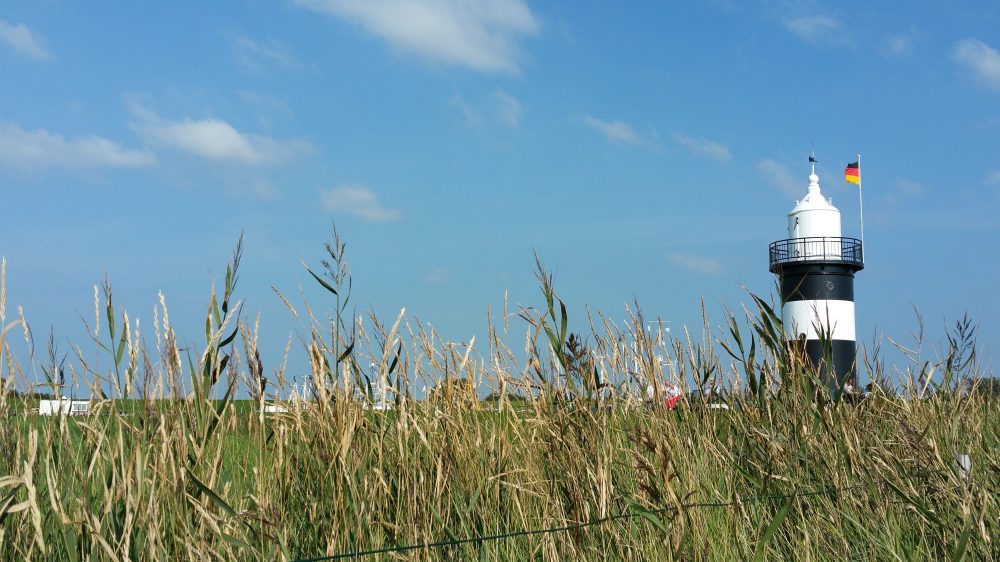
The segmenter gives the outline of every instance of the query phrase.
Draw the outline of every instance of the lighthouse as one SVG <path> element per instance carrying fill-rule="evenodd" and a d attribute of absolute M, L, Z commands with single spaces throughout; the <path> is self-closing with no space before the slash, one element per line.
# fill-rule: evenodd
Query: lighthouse
<path fill-rule="evenodd" d="M 815 168 L 815 157 L 809 157 L 812 166 L 807 193 L 788 214 L 787 238 L 771 243 L 769 249 L 769 270 L 779 278 L 784 336 L 787 341 L 804 341 L 804 350 L 830 388 L 837 388 L 856 375 L 856 349 L 854 283 L 855 273 L 863 268 L 862 241 L 842 236 L 840 211 L 822 194 Z"/>

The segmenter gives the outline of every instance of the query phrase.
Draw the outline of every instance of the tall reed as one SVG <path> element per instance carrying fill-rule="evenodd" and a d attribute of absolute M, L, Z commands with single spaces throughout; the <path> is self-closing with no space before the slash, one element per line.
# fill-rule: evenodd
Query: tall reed
<path fill-rule="evenodd" d="M 629 307 L 628 325 L 618 327 L 599 313 L 573 323 L 589 326 L 587 334 L 570 334 L 568 313 L 551 276 L 539 265 L 540 307 L 498 311 L 487 319 L 486 342 L 450 342 L 403 311 L 387 321 L 349 309 L 351 286 L 345 246 L 335 234 L 320 270 L 308 269 L 329 299 L 297 304 L 278 294 L 309 335 L 285 354 L 305 353 L 311 384 L 300 399 L 284 399 L 292 389 L 283 366 L 265 373 L 253 324 L 246 319 L 237 291 L 242 242 L 229 261 L 221 291 L 210 291 L 201 350 L 183 352 L 161 295 L 149 346 L 136 320 L 114 305 L 110 282 L 98 294 L 92 351 L 76 347 L 68 360 L 39 365 L 47 388 L 58 389 L 62 378 L 91 382 L 95 399 L 90 417 L 36 417 L 37 401 L 14 393 L 29 388 L 32 360 L 22 365 L 7 338 L 19 334 L 30 339 L 23 317 L 7 319 L 5 283 L 0 289 L 0 559 L 73 560 L 286 560 L 547 528 L 578 526 L 561 531 L 386 554 L 378 559 L 485 560 L 996 559 L 1000 425 L 995 401 L 975 384 L 982 375 L 971 321 L 958 322 L 940 359 L 927 360 L 917 344 L 904 346 L 911 364 L 894 366 L 910 381 L 902 394 L 877 391 L 858 406 L 820 385 L 815 367 L 781 340 L 781 320 L 765 299 L 751 295 L 751 306 L 725 316 L 720 330 L 705 322 L 700 334 L 651 332 L 639 306 Z M 689 390 L 710 390 L 713 379 L 723 383 L 727 410 L 689 395 L 673 411 L 660 407 L 665 380 Z M 877 347 L 862 356 L 862 371 L 881 382 L 887 371 Z M 970 455 L 971 472 L 955 466 L 958 454 Z M 245 389 L 253 400 L 233 400 L 237 389 Z"/>

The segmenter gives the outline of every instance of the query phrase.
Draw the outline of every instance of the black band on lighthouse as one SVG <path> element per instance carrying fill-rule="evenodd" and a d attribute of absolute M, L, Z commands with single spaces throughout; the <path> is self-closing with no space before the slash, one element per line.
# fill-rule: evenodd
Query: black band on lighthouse
<path fill-rule="evenodd" d="M 856 375 L 856 342 L 849 340 L 830 340 L 829 360 L 831 360 L 834 367 L 835 381 L 840 384 Z M 806 354 L 813 364 L 819 366 L 821 376 L 826 377 L 830 376 L 827 366 L 827 353 L 824 342 L 820 340 L 806 340 L 805 345 Z"/>
<path fill-rule="evenodd" d="M 780 277 L 782 302 L 786 302 L 802 300 L 831 300 L 854 301 L 854 270 L 839 264 L 811 265 L 798 265 L 794 266 L 785 266 Z"/>

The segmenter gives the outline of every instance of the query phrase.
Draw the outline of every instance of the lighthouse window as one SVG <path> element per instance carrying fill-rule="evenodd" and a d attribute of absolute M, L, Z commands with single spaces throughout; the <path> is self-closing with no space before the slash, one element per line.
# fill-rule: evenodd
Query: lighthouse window
<path fill-rule="evenodd" d="M 827 281 L 826 283 L 826 287 L 828 291 L 832 291 L 833 290 L 835 286 L 833 282 L 831 281 Z"/>

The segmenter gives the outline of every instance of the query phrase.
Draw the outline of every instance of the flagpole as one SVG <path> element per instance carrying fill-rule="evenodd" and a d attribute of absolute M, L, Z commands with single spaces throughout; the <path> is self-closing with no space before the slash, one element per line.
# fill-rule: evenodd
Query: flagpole
<path fill-rule="evenodd" d="M 864 237 L 863 214 L 862 182 L 861 173 L 861 155 L 858 153 L 858 178 L 859 200 L 859 208 L 861 231 L 861 241 L 862 245 L 861 252 L 861 261 L 864 262 Z"/>

